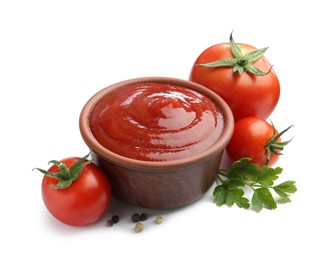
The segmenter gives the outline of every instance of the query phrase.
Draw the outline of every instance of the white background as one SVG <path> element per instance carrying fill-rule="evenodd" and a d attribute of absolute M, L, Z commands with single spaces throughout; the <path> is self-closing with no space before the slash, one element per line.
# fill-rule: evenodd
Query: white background
<path fill-rule="evenodd" d="M 329 86 L 329 29 L 329 16 L 325 1 L 218 1 L 205 0 L 201 1 L 126 1 L 17 1 L 0 1 L 0 132 L 1 158 L 0 217 L 0 259 L 29 259 L 43 257 L 50 259 L 133 259 L 229 259 L 300 259 L 329 259 L 329 177 L 328 156 L 329 136 L 326 124 L 329 118 L 328 95 L 324 93 Z M 165 76 L 187 79 L 193 62 L 204 49 L 214 44 L 227 41 L 233 29 L 235 41 L 248 43 L 258 48 L 270 46 L 265 55 L 274 67 L 281 83 L 281 98 L 271 118 L 279 130 L 294 123 L 294 128 L 283 137 L 294 138 L 277 164 L 285 169 L 280 180 L 294 179 L 297 183 L 298 192 L 292 196 L 292 203 L 278 206 L 274 211 L 263 210 L 259 213 L 234 207 L 217 207 L 212 201 L 212 189 L 200 200 L 184 208 L 168 211 L 154 211 L 130 207 L 114 200 L 102 221 L 88 227 L 76 228 L 64 225 L 55 220 L 44 207 L 40 191 L 42 175 L 31 170 L 35 167 L 46 168 L 48 160 L 83 155 L 89 152 L 80 135 L 78 121 L 81 108 L 94 93 L 111 84 L 131 78 L 145 76 Z M 143 233 L 135 234 L 129 218 L 135 211 L 164 215 L 164 223 L 159 226 L 148 220 Z M 113 228 L 105 228 L 105 221 L 113 214 L 119 214 L 123 219 Z"/>

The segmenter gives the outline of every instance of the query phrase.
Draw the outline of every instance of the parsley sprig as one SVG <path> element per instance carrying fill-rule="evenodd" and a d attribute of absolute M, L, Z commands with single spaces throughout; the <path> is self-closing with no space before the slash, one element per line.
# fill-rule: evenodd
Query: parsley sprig
<path fill-rule="evenodd" d="M 273 168 L 266 165 L 260 168 L 256 164 L 249 162 L 252 160 L 248 158 L 242 158 L 232 164 L 229 170 L 219 170 L 217 177 L 217 182 L 218 184 L 213 191 L 214 201 L 218 207 L 225 204 L 229 206 L 236 204 L 238 207 L 247 209 L 251 206 L 248 198 L 244 196 L 245 194 L 243 188 L 248 187 L 252 189 L 253 193 L 251 201 L 252 203 L 252 208 L 258 212 L 264 208 L 269 209 L 277 209 L 277 202 L 273 196 L 274 191 L 279 197 L 278 202 L 286 203 L 291 201 L 289 196 L 297 191 L 295 181 L 289 180 L 277 185 L 274 185 L 274 181 L 278 179 L 283 170 L 283 169 L 279 167 Z"/>

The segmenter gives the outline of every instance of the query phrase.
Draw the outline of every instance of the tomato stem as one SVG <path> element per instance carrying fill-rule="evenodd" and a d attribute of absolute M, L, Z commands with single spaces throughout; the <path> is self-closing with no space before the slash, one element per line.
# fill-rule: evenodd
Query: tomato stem
<path fill-rule="evenodd" d="M 36 169 L 45 175 L 49 177 L 57 179 L 59 182 L 55 185 L 51 185 L 52 188 L 57 189 L 65 189 L 69 187 L 76 179 L 78 179 L 83 169 L 86 165 L 90 163 L 90 161 L 86 161 L 86 160 L 90 154 L 89 152 L 88 154 L 80 159 L 74 164 L 73 164 L 71 168 L 67 167 L 68 166 L 63 163 L 59 161 L 55 160 L 48 161 L 51 163 L 57 166 L 59 170 L 58 172 L 52 172 L 37 168 L 32 169 L 34 170 Z"/>
<path fill-rule="evenodd" d="M 211 68 L 224 67 L 232 67 L 235 74 L 241 75 L 245 71 L 257 76 L 264 76 L 270 73 L 273 66 L 271 66 L 269 70 L 265 72 L 260 70 L 260 69 L 253 65 L 253 63 L 261 58 L 268 48 L 268 47 L 255 50 L 248 53 L 244 55 L 239 47 L 234 40 L 232 36 L 232 31 L 230 37 L 230 42 L 231 50 L 234 58 L 227 58 L 203 64 L 196 64 L 196 66 Z"/>
<path fill-rule="evenodd" d="M 278 151 L 280 150 L 281 152 L 284 148 L 293 138 L 290 139 L 290 140 L 282 142 L 277 142 L 278 139 L 294 125 L 292 125 L 290 126 L 281 132 L 277 134 L 276 135 L 276 130 L 273 123 L 271 122 L 273 129 L 274 135 L 270 138 L 268 142 L 265 146 L 266 152 L 267 150 L 266 165 L 268 165 L 270 158 L 272 154 L 279 155 L 281 155 L 282 154 Z"/>

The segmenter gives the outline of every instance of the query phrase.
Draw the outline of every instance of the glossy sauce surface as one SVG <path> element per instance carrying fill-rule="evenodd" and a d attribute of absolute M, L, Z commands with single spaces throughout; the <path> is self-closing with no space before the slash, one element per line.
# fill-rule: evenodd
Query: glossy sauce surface
<path fill-rule="evenodd" d="M 91 112 L 89 121 L 91 132 L 100 144 L 113 152 L 126 157 L 139 160 L 150 161 L 166 161 L 186 158 L 201 153 L 214 144 L 220 136 L 223 130 L 224 124 L 223 115 L 217 106 L 207 97 L 196 91 L 184 87 L 159 83 L 138 83 L 116 89 L 98 102 Z"/>

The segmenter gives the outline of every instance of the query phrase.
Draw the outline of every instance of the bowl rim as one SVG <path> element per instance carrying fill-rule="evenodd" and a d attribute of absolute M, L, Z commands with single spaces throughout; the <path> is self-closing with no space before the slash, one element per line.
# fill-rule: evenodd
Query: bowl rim
<path fill-rule="evenodd" d="M 79 119 L 79 126 L 82 137 L 87 145 L 91 150 L 93 152 L 104 159 L 113 163 L 130 168 L 161 170 L 166 169 L 182 168 L 183 167 L 201 162 L 217 154 L 221 151 L 224 150 L 232 135 L 234 127 L 234 118 L 230 108 L 223 98 L 211 90 L 197 83 L 190 81 L 177 78 L 167 77 L 160 77 L 144 77 L 134 78 L 118 82 L 108 86 L 95 93 L 85 104 L 81 111 Z M 224 121 L 224 127 L 221 135 L 217 141 L 212 146 L 200 153 L 187 158 L 167 161 L 146 161 L 129 158 L 110 151 L 99 143 L 92 133 L 89 126 L 89 115 L 97 103 L 106 95 L 118 88 L 135 83 L 154 83 L 171 84 L 186 87 L 196 91 L 206 96 L 216 103 L 222 112 Z"/>

